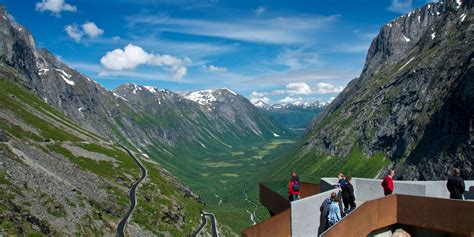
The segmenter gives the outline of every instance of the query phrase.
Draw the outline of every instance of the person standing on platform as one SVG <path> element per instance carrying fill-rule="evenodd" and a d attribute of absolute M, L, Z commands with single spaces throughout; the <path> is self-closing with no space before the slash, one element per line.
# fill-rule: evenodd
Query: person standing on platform
<path fill-rule="evenodd" d="M 395 174 L 394 170 L 390 170 L 388 175 L 384 178 L 382 184 L 381 184 L 384 190 L 384 195 L 387 196 L 392 194 L 394 190 L 393 179 L 393 178 Z"/>
<path fill-rule="evenodd" d="M 288 196 L 290 201 L 294 201 L 299 199 L 300 187 L 300 181 L 299 177 L 295 171 L 294 170 L 291 174 L 289 182 L 288 191 Z"/>
<path fill-rule="evenodd" d="M 465 190 L 465 185 L 464 181 L 462 177 L 460 177 L 460 169 L 456 168 L 454 169 L 453 170 L 453 175 L 448 178 L 447 184 L 447 188 L 450 193 L 450 198 L 453 199 L 458 199 L 462 200 L 463 198 L 463 194 Z"/>

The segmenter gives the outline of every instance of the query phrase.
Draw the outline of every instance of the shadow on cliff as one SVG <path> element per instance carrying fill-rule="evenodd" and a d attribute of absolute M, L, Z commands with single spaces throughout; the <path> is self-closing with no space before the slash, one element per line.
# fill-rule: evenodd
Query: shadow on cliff
<path fill-rule="evenodd" d="M 474 121 L 474 75 L 473 58 L 474 54 L 471 54 L 465 63 L 466 73 L 458 80 L 454 80 L 450 94 L 447 95 L 443 105 L 431 118 L 419 143 L 406 159 L 406 164 L 411 165 L 416 165 L 422 163 L 426 164 L 419 169 L 419 180 L 444 179 L 449 174 L 452 167 L 457 167 L 462 169 L 462 178 L 469 179 L 474 179 L 473 165 L 474 161 Z M 431 170 L 446 170 L 446 173 L 442 173 L 432 174 Z M 444 169 L 439 168 L 444 166 Z"/>

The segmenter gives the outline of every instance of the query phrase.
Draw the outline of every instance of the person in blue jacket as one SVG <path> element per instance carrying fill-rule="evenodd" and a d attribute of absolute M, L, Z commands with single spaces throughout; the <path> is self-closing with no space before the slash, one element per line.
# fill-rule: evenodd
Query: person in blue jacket
<path fill-rule="evenodd" d="M 329 206 L 328 221 L 329 226 L 332 226 L 342 219 L 341 214 L 340 201 L 338 197 L 336 195 L 335 197 L 331 197 L 332 199 L 331 203 Z"/>

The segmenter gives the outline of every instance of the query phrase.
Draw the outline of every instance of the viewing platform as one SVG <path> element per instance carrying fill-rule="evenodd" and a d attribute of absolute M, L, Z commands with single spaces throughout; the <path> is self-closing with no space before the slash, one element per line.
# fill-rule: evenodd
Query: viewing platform
<path fill-rule="evenodd" d="M 267 208 L 273 217 L 244 230 L 241 234 L 246 237 L 287 236 L 303 237 L 312 236 L 391 236 L 392 231 L 400 228 L 416 236 L 474 236 L 474 180 L 465 181 L 466 189 L 464 196 L 466 200 L 455 200 L 449 199 L 449 193 L 446 187 L 446 181 L 394 181 L 394 194 L 385 198 L 381 185 L 382 180 L 376 179 L 353 178 L 352 182 L 358 207 L 335 225 L 325 231 L 319 229 L 320 217 L 320 207 L 324 200 L 328 198 L 332 192 L 338 193 L 339 189 L 334 187 L 337 183 L 337 178 L 322 178 L 319 185 L 310 183 L 301 182 L 301 199 L 290 203 L 285 195 L 286 191 L 281 188 L 283 184 L 277 185 L 270 183 L 260 183 L 260 203 Z"/>

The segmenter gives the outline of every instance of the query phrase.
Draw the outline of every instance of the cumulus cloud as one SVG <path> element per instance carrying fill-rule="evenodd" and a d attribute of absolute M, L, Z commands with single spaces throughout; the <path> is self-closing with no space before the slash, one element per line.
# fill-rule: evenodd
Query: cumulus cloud
<path fill-rule="evenodd" d="M 286 90 L 276 90 L 271 93 L 274 95 L 282 94 L 297 95 L 301 95 L 322 94 L 337 93 L 341 92 L 344 88 L 344 86 L 337 86 L 332 84 L 326 83 L 319 83 L 315 85 L 317 86 L 311 87 L 307 84 L 302 82 L 297 82 L 299 83 L 291 83 L 286 85 Z"/>
<path fill-rule="evenodd" d="M 103 34 L 104 32 L 104 30 L 99 28 L 94 22 L 87 22 L 82 25 L 83 32 L 91 38 L 95 38 Z"/>
<path fill-rule="evenodd" d="M 412 6 L 413 0 L 391 0 L 391 3 L 387 10 L 398 13 L 405 13 L 412 9 L 414 7 Z"/>
<path fill-rule="evenodd" d="M 227 72 L 227 68 L 223 67 L 221 67 L 213 65 L 203 65 L 203 68 L 211 72 Z"/>
<path fill-rule="evenodd" d="M 77 42 L 80 42 L 81 38 L 85 35 L 89 37 L 90 38 L 94 38 L 98 37 L 104 33 L 104 30 L 99 28 L 94 22 L 86 22 L 80 26 L 82 29 L 79 28 L 77 24 L 67 25 L 66 25 L 64 30 L 65 30 L 70 38 Z"/>
<path fill-rule="evenodd" d="M 286 86 L 287 90 L 287 94 L 288 93 L 291 95 L 308 95 L 312 93 L 310 86 L 305 83 L 299 82 L 301 83 L 291 83 Z"/>
<path fill-rule="evenodd" d="M 80 29 L 79 29 L 77 25 L 73 24 L 74 25 L 66 25 L 64 29 L 64 31 L 66 31 L 69 37 L 73 39 L 74 41 L 79 42 L 81 39 L 83 35 L 83 34 Z"/>
<path fill-rule="evenodd" d="M 166 71 L 170 73 L 173 79 L 181 79 L 187 74 L 187 70 L 186 65 L 191 63 L 191 60 L 188 58 L 180 59 L 170 55 L 164 55 L 149 53 L 144 50 L 140 47 L 132 44 L 128 44 L 124 49 L 117 49 L 108 52 L 102 57 L 100 61 L 103 67 L 108 70 L 117 71 L 128 70 L 132 70 L 141 65 L 147 65 L 160 67 L 164 67 Z"/>
<path fill-rule="evenodd" d="M 256 15 L 257 16 L 259 17 L 261 15 L 266 11 L 266 7 L 262 6 L 258 7 L 254 12 Z"/>
<path fill-rule="evenodd" d="M 63 0 L 42 0 L 41 2 L 37 2 L 35 6 L 36 10 L 42 12 L 46 11 L 50 11 L 53 15 L 59 16 L 62 11 L 65 11 L 76 12 L 77 10 L 75 6 L 68 4 Z"/>
<path fill-rule="evenodd" d="M 255 104 L 256 103 L 259 101 L 263 101 L 264 103 L 268 104 L 272 101 L 271 100 L 267 95 L 269 94 L 265 92 L 255 92 L 255 91 L 251 93 L 250 98 L 251 103 Z"/>
<path fill-rule="evenodd" d="M 337 93 L 341 92 L 344 88 L 344 86 L 337 86 L 332 84 L 326 83 L 319 83 L 313 88 L 313 92 L 315 93 L 322 94 Z"/>

